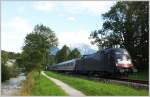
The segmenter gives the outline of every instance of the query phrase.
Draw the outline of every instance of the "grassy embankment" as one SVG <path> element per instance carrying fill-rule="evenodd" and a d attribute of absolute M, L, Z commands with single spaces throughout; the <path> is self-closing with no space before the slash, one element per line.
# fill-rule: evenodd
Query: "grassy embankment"
<path fill-rule="evenodd" d="M 22 91 L 21 89 L 20 95 L 23 96 L 31 95 L 34 96 L 59 96 L 57 95 L 61 96 L 65 96 L 69 94 L 66 93 L 60 88 L 51 81 L 44 76 L 42 75 L 39 76 L 37 72 L 33 71 L 35 72 L 30 72 L 27 77 L 27 81 L 26 79 L 23 83 Z"/>
<path fill-rule="evenodd" d="M 149 80 L 149 72 L 147 71 L 138 71 L 138 72 L 128 76 L 130 79 L 134 79 L 143 80 Z"/>
<path fill-rule="evenodd" d="M 129 96 L 133 95 L 131 96 L 135 95 L 133 96 L 139 95 L 137 96 L 144 95 L 142 96 L 147 95 L 148 95 L 148 90 L 137 90 L 126 86 L 113 84 L 98 82 L 87 80 L 75 77 L 67 76 L 65 76 L 61 74 L 51 72 L 47 71 L 46 74 L 52 77 L 56 78 L 60 80 L 77 89 L 84 93 L 86 95 L 95 96 L 99 96 L 103 95 L 104 97 L 104 95 L 111 96 L 111 95 L 118 96 L 124 96 L 131 95 Z"/>

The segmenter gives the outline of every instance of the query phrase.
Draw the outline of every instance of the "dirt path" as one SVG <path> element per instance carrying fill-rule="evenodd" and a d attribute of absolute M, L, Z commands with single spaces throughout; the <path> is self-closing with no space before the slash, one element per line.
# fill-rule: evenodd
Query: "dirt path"
<path fill-rule="evenodd" d="M 54 78 L 50 77 L 47 75 L 42 71 L 42 74 L 46 77 L 52 81 L 57 85 L 62 88 L 65 92 L 69 94 L 69 96 L 86 96 L 84 94 L 77 90 L 64 83 L 61 81 Z"/>

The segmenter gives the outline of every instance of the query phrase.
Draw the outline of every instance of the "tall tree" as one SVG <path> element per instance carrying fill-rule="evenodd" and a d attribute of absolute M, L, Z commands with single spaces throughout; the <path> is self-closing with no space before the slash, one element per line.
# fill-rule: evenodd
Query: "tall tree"
<path fill-rule="evenodd" d="M 1 70 L 2 68 L 1 75 L 1 80 L 2 82 L 9 79 L 10 77 L 10 75 L 8 67 L 7 68 L 6 64 L 8 60 L 8 53 L 2 50 L 1 53 Z"/>
<path fill-rule="evenodd" d="M 25 41 L 23 48 L 23 51 L 21 56 L 17 59 L 17 63 L 20 64 L 22 63 L 21 67 L 25 67 L 26 71 L 30 71 L 34 69 L 38 70 L 40 73 L 40 71 L 44 66 L 48 64 L 49 54 L 50 56 L 49 49 L 52 47 L 57 46 L 58 42 L 58 41 L 57 37 L 56 37 L 54 32 L 48 27 L 45 26 L 41 24 L 42 25 L 36 25 L 33 31 L 26 36 Z"/>
<path fill-rule="evenodd" d="M 44 55 L 42 54 L 47 52 L 44 50 L 49 48 L 48 43 L 48 42 L 44 36 L 39 34 L 33 33 L 31 33 L 27 35 L 25 41 L 25 46 L 23 48 L 23 52 L 22 54 L 24 65 L 27 71 L 29 71 L 35 69 L 37 69 L 40 73 L 40 70 L 42 66 L 43 61 L 43 57 Z"/>
<path fill-rule="evenodd" d="M 118 45 L 127 49 L 130 53 L 133 59 L 135 64 L 138 66 L 137 64 L 140 64 L 139 68 L 141 68 L 147 66 L 149 66 L 144 64 L 148 64 L 148 34 L 149 30 L 148 17 L 149 2 L 145 1 L 139 1 L 135 2 L 131 1 L 125 1 L 121 2 L 117 2 L 117 4 L 112 7 L 111 8 L 108 12 L 102 15 L 104 19 L 104 21 L 102 29 L 98 30 L 92 32 L 90 38 L 95 40 L 92 41 L 93 44 L 97 43 L 96 44 L 100 47 L 98 48 L 109 47 L 114 47 Z M 138 59 L 143 59 L 141 60 Z"/>
<path fill-rule="evenodd" d="M 42 24 L 37 24 L 34 28 L 33 33 L 41 34 L 41 35 L 45 36 L 49 44 L 49 47 L 53 47 L 58 45 L 58 39 L 55 34 L 54 31 L 52 31 L 49 27 L 45 26 Z"/>
<path fill-rule="evenodd" d="M 7 62 L 9 58 L 8 57 L 8 52 L 2 50 L 1 53 L 1 62 L 2 64 L 6 64 L 6 62 Z"/>
<path fill-rule="evenodd" d="M 69 60 L 69 55 L 71 51 L 70 51 L 69 47 L 68 47 L 65 45 L 64 45 L 61 50 L 57 52 L 56 57 L 57 63 L 58 63 Z"/>
<path fill-rule="evenodd" d="M 45 51 L 45 53 L 43 53 L 43 62 L 41 63 L 45 64 L 48 64 L 49 61 L 51 57 L 50 58 L 51 55 L 49 51 L 50 48 L 54 47 L 58 45 L 58 40 L 54 32 L 55 31 L 52 31 L 49 27 L 45 26 L 42 24 L 37 24 L 34 28 L 33 33 L 39 34 L 44 36 L 48 42 L 49 46 L 48 44 L 49 48 L 49 49 L 44 49 Z"/>
<path fill-rule="evenodd" d="M 76 48 L 74 49 L 73 49 L 69 55 L 69 59 L 79 58 L 81 55 L 80 51 Z"/>

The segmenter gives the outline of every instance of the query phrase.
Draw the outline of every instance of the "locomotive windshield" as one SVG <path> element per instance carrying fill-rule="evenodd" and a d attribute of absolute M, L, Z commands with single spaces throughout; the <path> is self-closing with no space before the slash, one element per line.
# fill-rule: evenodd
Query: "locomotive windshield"
<path fill-rule="evenodd" d="M 129 55 L 127 54 L 116 54 L 116 59 L 127 59 L 127 60 L 131 59 Z"/>
<path fill-rule="evenodd" d="M 115 54 L 116 64 L 117 66 L 121 65 L 126 64 L 127 65 L 128 63 L 128 65 L 131 64 L 132 64 L 130 55 L 126 52 L 116 52 Z M 124 65 L 124 66 L 125 66 L 126 65 Z"/>

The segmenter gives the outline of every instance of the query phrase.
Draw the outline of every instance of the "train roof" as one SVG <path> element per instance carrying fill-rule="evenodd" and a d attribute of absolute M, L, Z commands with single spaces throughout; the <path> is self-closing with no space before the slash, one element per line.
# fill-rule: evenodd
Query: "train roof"
<path fill-rule="evenodd" d="M 76 61 L 74 60 L 76 59 L 71 59 L 73 60 L 70 60 L 63 62 L 56 64 L 57 65 L 67 64 L 68 63 Z"/>
<path fill-rule="evenodd" d="M 107 53 L 110 52 L 117 52 L 124 53 L 128 53 L 126 49 L 122 48 L 106 48 L 106 49 L 99 51 L 102 52 L 103 51 Z"/>

